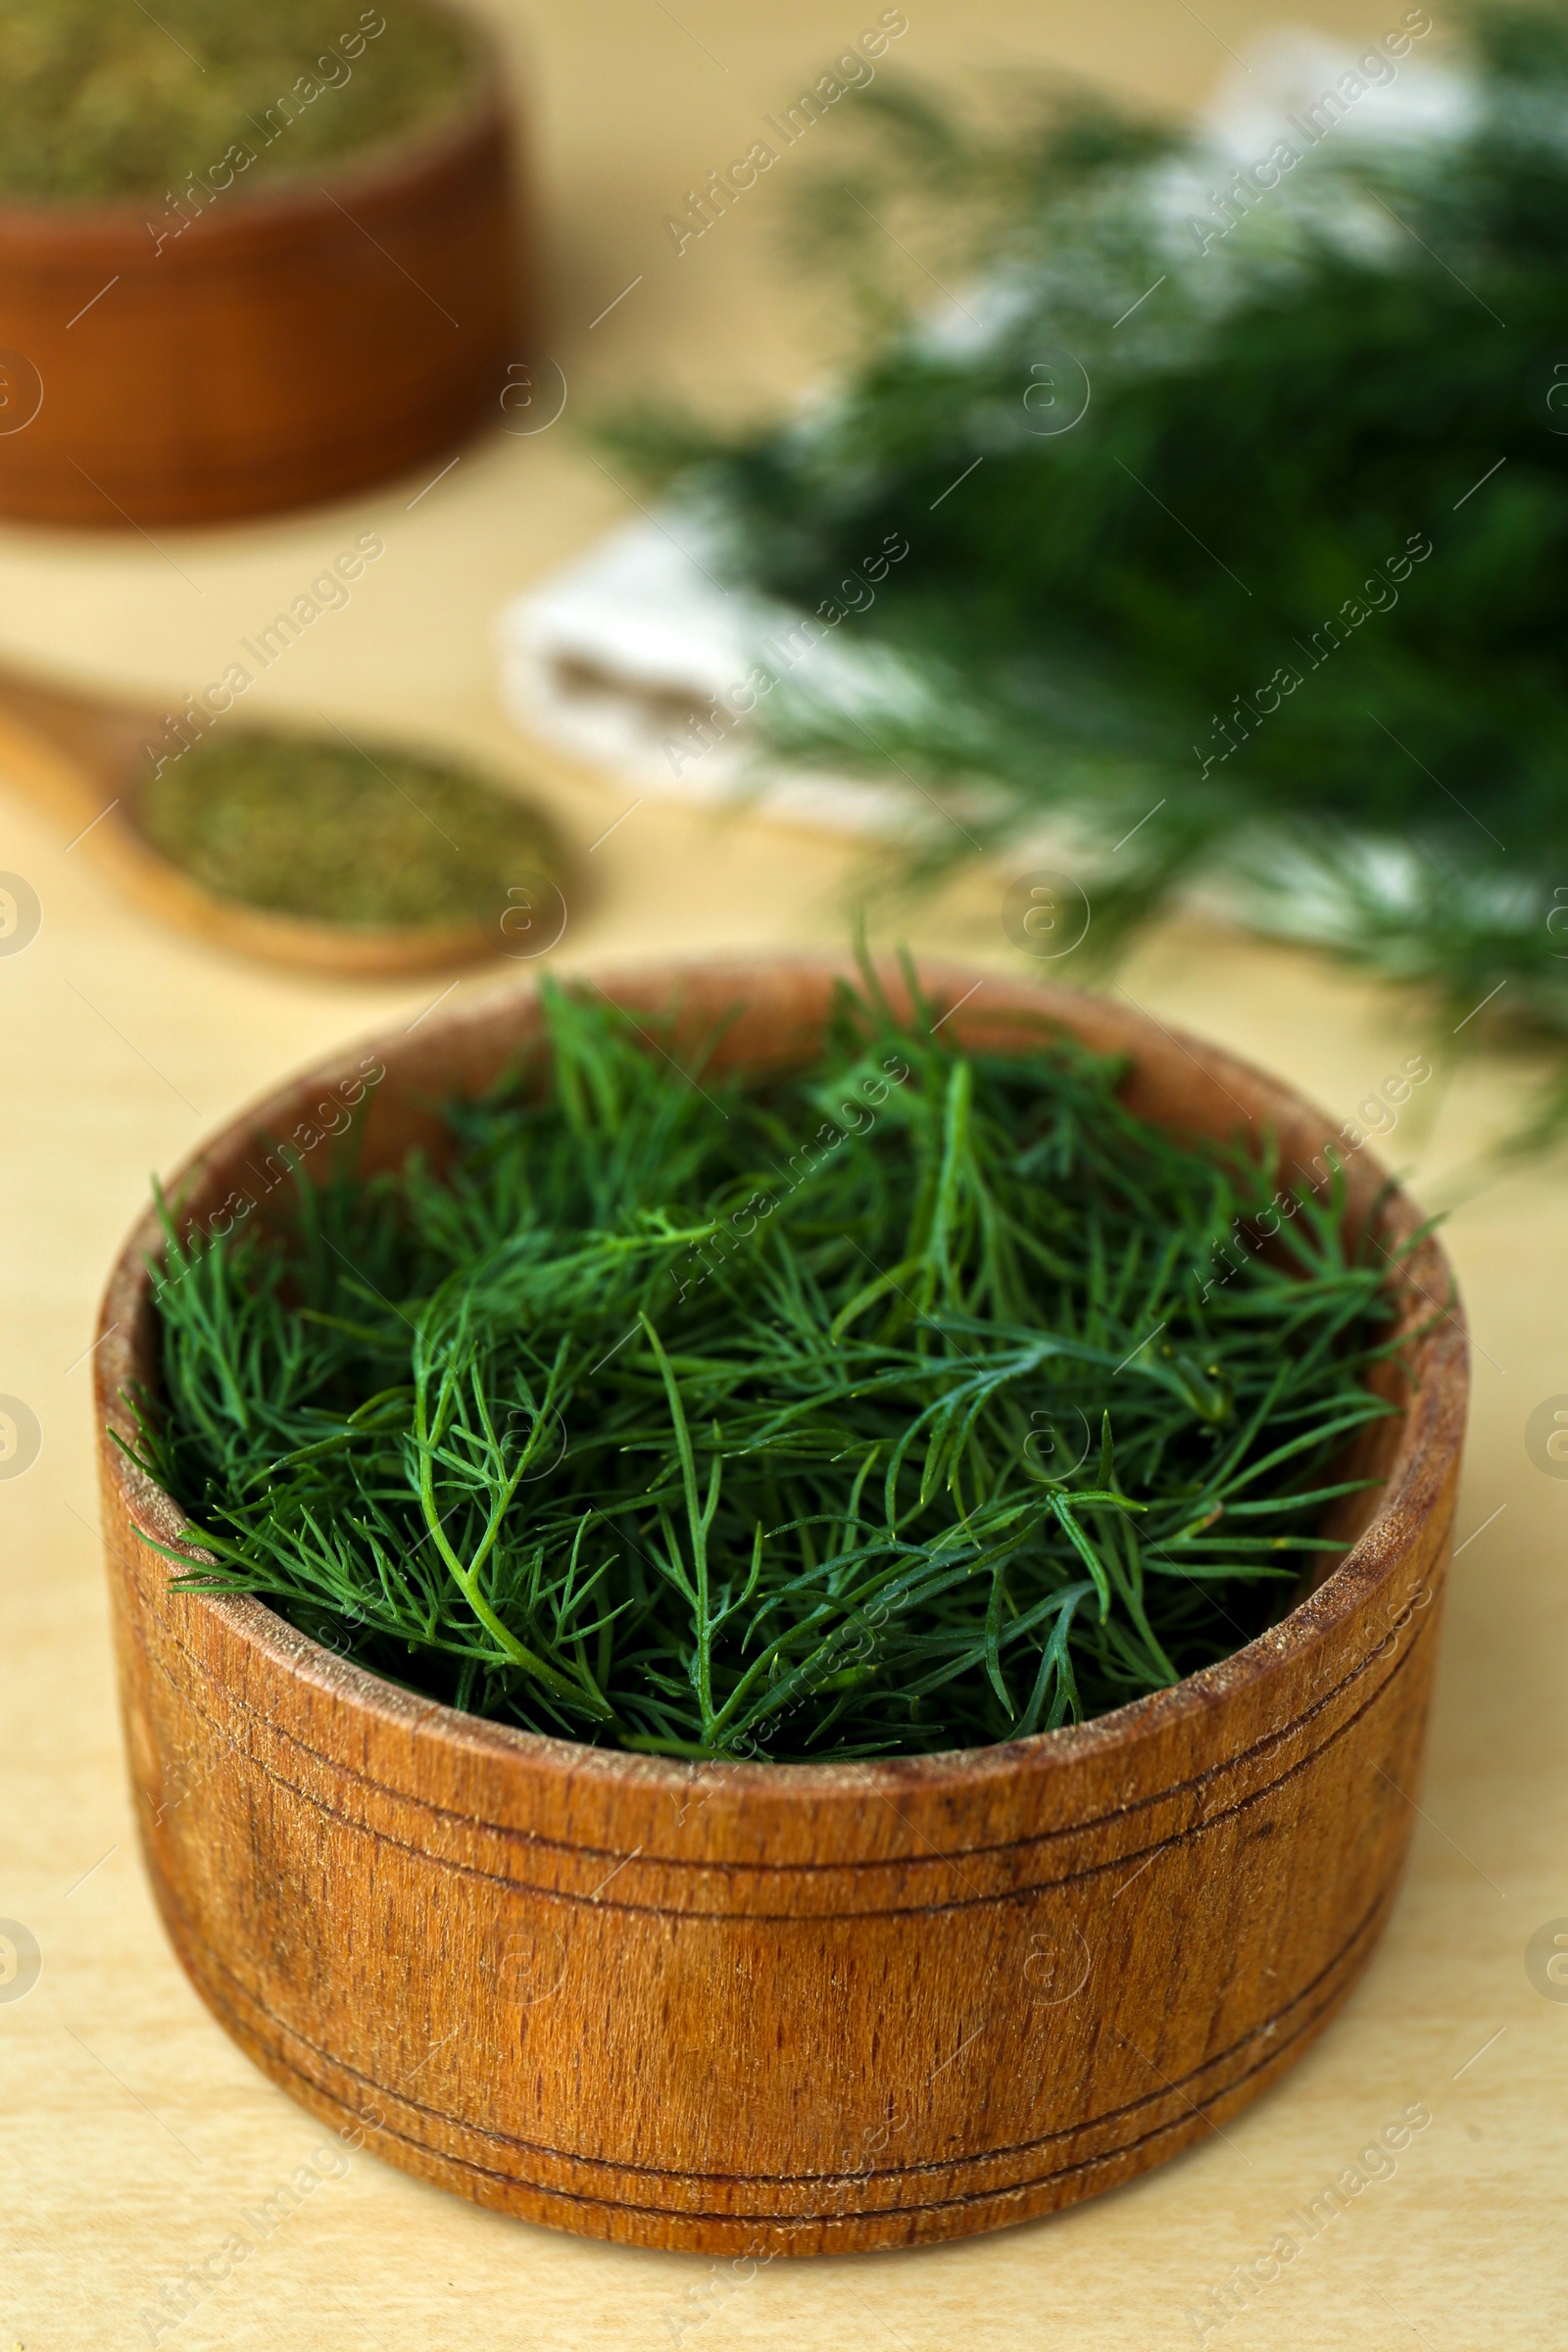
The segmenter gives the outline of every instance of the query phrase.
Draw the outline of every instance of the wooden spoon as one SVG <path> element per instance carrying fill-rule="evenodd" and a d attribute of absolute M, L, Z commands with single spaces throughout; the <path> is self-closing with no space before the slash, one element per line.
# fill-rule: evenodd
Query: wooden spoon
<path fill-rule="evenodd" d="M 382 926 L 332 922 L 277 912 L 219 897 L 164 857 L 142 834 L 137 821 L 140 799 L 152 777 L 147 744 L 167 741 L 168 715 L 154 709 L 66 690 L 0 667 L 0 771 L 63 825 L 128 895 L 161 919 L 241 954 L 314 970 L 353 976 L 383 977 L 453 967 L 504 954 L 524 954 L 526 941 L 547 945 L 564 924 L 565 905 L 559 878 L 562 862 L 548 819 L 538 819 L 552 872 L 521 877 L 490 921 L 451 926 Z"/>

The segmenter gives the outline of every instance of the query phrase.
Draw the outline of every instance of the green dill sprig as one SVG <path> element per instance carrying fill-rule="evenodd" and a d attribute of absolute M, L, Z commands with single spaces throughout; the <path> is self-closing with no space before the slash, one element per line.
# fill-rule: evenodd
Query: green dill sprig
<path fill-rule="evenodd" d="M 898 1020 L 869 973 L 861 993 L 845 988 L 813 1063 L 753 1084 L 683 1048 L 684 1069 L 600 998 L 546 986 L 541 1054 L 480 1101 L 451 1104 L 452 1164 L 300 1187 L 283 1236 L 181 1234 L 170 1210 L 157 1277 L 162 1390 L 137 1399 L 137 1458 L 188 1510 L 194 1544 L 163 1547 L 191 1587 L 256 1592 L 313 1636 L 408 1686 L 548 1734 L 671 1755 L 808 1759 L 930 1750 L 1010 1739 L 1102 1712 L 1231 1652 L 1288 1605 L 1329 1503 L 1354 1486 L 1334 1465 L 1358 1429 L 1391 1409 L 1365 1381 L 1390 1345 L 1386 1267 L 1346 1243 L 1343 1188 L 1294 1190 L 1273 1155 L 1174 1139 L 1120 1102 L 1121 1067 L 1042 1025 L 1011 1052 L 962 1050 L 933 1005 Z"/>

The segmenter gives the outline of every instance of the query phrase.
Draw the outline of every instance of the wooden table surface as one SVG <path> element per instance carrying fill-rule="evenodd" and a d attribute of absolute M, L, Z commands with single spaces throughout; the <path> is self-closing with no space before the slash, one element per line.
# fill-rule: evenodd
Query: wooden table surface
<path fill-rule="evenodd" d="M 154 1916 L 134 1849 L 107 1646 L 85 1360 L 100 1281 L 149 1181 L 281 1072 L 379 1021 L 416 1018 L 446 983 L 368 987 L 283 976 L 166 934 L 116 901 L 89 858 L 0 774 L 0 864 L 38 892 L 43 928 L 24 953 L 0 958 L 4 1144 L 0 1158 L 0 1389 L 37 1415 L 42 1452 L 24 1476 L 0 1479 L 1 1914 L 36 1938 L 42 1973 L 22 1998 L 0 1983 L 0 2352 L 130 2346 L 555 2352 L 977 2346 L 1148 2352 L 1152 2346 L 1542 2348 L 1568 2338 L 1562 2228 L 1568 1992 L 1526 1965 L 1531 1936 L 1567 1915 L 1563 1557 L 1568 1490 L 1526 1453 L 1526 1420 L 1568 1384 L 1561 1301 L 1568 1220 L 1561 1166 L 1480 1181 L 1447 1228 L 1476 1333 L 1476 1403 L 1433 1746 L 1409 1878 L 1382 1948 L 1340 2021 L 1278 2088 L 1193 2153 L 1063 2217 L 934 2251 L 741 2268 L 597 2246 L 486 2215 L 360 2154 L 268 2226 L 268 2205 L 321 2136 L 226 2040 L 180 1977 Z M 829 301 L 781 271 L 775 184 L 677 256 L 662 218 L 878 13 L 807 0 L 767 12 L 727 0 L 587 0 L 551 12 L 496 5 L 529 87 L 553 288 L 548 340 L 571 386 L 562 426 L 472 448 L 433 490 L 414 480 L 343 509 L 208 537 L 0 535 L 0 658 L 162 700 L 203 683 L 362 528 L 384 534 L 386 559 L 261 682 L 254 705 L 464 745 L 543 791 L 585 850 L 638 796 L 522 743 L 497 708 L 491 628 L 500 601 L 635 508 L 570 433 L 594 403 L 675 385 L 721 403 L 785 396 L 812 373 L 839 328 Z M 673 950 L 838 943 L 856 861 L 843 844 L 748 819 L 716 823 L 647 797 L 589 857 L 559 968 Z M 1187 924 L 1149 942 L 1119 979 L 1137 1001 L 1268 1064 L 1343 1117 L 1428 1039 L 1420 1013 L 1305 958 Z M 1199 99 L 1263 19 L 1250 0 L 1115 0 L 1098 13 L 1007 0 L 911 0 L 900 62 L 937 74 L 961 62 L 1064 64 L 1180 103 Z M 1428 1197 L 1443 1190 L 1519 1104 L 1523 1072 L 1444 1068 L 1407 1107 L 1388 1153 Z M 1016 971 L 993 873 L 903 918 L 914 944 Z M 1416 2104 L 1433 2120 L 1315 2235 L 1299 2217 L 1389 2123 Z M 255 2250 L 182 2319 L 164 2294 L 241 2230 Z M 1397 15 L 1337 6 L 1310 12 L 1349 53 Z M 1285 2236 L 1298 2250 L 1228 2310 L 1212 2291 Z"/>

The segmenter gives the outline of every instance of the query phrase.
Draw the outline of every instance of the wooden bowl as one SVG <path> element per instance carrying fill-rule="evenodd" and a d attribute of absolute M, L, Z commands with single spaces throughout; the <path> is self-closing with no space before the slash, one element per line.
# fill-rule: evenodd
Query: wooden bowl
<path fill-rule="evenodd" d="M 1088 1724 L 987 1748 L 848 1765 L 695 1765 L 594 1749 L 461 1715 L 342 1661 L 254 1599 L 170 1592 L 168 1565 L 136 1538 L 178 1539 L 182 1513 L 105 1439 L 100 1458 L 124 1714 L 147 1865 L 176 1953 L 218 2019 L 306 2107 L 405 2169 L 517 2216 L 619 2242 L 752 2255 L 895 2247 L 992 2230 L 1080 2199 L 1160 2162 L 1224 2123 L 1294 2062 L 1346 1999 L 1387 1920 L 1412 1829 L 1464 1418 L 1467 1349 L 1445 1260 L 1430 1237 L 1391 1278 L 1409 1337 L 1401 1417 L 1375 1425 L 1360 1458 L 1386 1483 L 1358 1504 L 1355 1545 L 1281 1622 L 1227 1661 Z M 365 1086 L 364 1165 L 380 1168 L 442 1137 L 429 1101 L 487 1084 L 537 1025 L 535 998 L 518 992 L 377 1040 L 279 1091 L 188 1164 L 186 1215 L 234 1217 L 259 1189 L 262 1147 Z M 1095 998 L 933 967 L 926 986 L 964 1004 L 953 1024 L 973 1045 L 1019 1042 L 1018 1014 L 1047 1011 L 1089 1044 L 1133 1057 L 1128 1102 L 1164 1124 L 1228 1136 L 1242 1111 L 1304 1164 L 1335 1132 L 1322 1116 L 1254 1069 Z M 724 1057 L 760 1068 L 808 1052 L 830 995 L 826 964 L 681 966 L 608 983 L 634 1009 L 680 1000 L 695 1027 L 743 1001 Z M 97 1358 L 101 1417 L 124 1433 L 123 1386 L 154 1377 L 150 1217 L 137 1225 L 108 1288 Z M 1349 1159 L 1350 1207 L 1393 1249 L 1420 1220 L 1361 1152 Z"/>
<path fill-rule="evenodd" d="M 146 222 L 166 209 L 141 200 L 0 202 L 0 515 L 39 523 L 115 528 L 206 523 L 330 499 L 438 459 L 499 411 L 507 361 L 524 327 L 508 115 L 500 92 L 501 63 L 488 33 L 470 25 L 476 64 L 468 95 L 428 131 L 252 193 L 236 183 L 159 248 Z"/>
<path fill-rule="evenodd" d="M 161 853 L 139 827 L 138 806 L 152 779 L 147 746 L 167 741 L 167 713 L 43 683 L 0 668 L 0 770 L 61 825 L 124 895 L 157 918 L 237 955 L 346 978 L 411 977 L 517 954 L 533 912 L 564 923 L 568 859 L 552 822 L 536 810 L 542 855 L 551 871 L 518 876 L 515 891 L 497 899 L 494 920 L 435 926 L 349 924 L 288 914 L 219 896 Z"/>

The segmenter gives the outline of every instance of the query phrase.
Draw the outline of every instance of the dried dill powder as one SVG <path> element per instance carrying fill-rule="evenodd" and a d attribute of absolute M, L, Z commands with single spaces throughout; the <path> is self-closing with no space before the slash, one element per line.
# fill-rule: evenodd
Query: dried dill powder
<path fill-rule="evenodd" d="M 0 145 L 0 196 L 92 202 L 136 197 L 158 206 L 160 224 L 177 234 L 181 215 L 164 215 L 165 199 L 182 197 L 194 215 L 220 190 L 222 201 L 426 126 L 451 107 L 475 76 L 477 50 L 459 23 L 416 0 L 388 0 L 367 8 L 355 0 L 162 0 L 151 14 L 127 0 L 0 0 L 0 95 L 6 130 Z"/>
<path fill-rule="evenodd" d="M 559 854 L 545 822 L 527 808 L 457 767 L 376 746 L 373 756 L 348 743 L 249 732 L 209 739 L 172 763 L 143 789 L 135 813 L 140 832 L 164 857 L 216 896 L 275 912 L 348 926 L 438 927 L 495 923 L 511 884 L 557 864 Z"/>
<path fill-rule="evenodd" d="M 462 1707 L 574 1740 L 675 1755 L 801 1758 L 926 1751 L 1002 1740 L 1100 1713 L 1233 1651 L 1288 1606 L 1353 1432 L 1390 1410 L 1365 1381 L 1392 1342 L 1385 1259 L 1346 1239 L 1343 1195 L 1284 1194 L 1270 1157 L 1177 1139 L 1134 1116 L 1118 1098 L 1123 1068 L 1042 1026 L 1012 1054 L 960 1051 L 935 1005 L 900 1021 L 868 974 L 863 995 L 845 990 L 814 1063 L 759 1084 L 722 1072 L 591 992 L 545 991 L 546 1050 L 484 1099 L 451 1105 L 454 1163 L 303 1186 L 286 1234 L 169 1235 L 154 1289 L 162 1326 L 160 1394 L 136 1399 L 142 1464 L 187 1508 L 212 1567 L 169 1550 L 193 1584 L 256 1592 L 316 1638 L 376 1671 Z"/>

